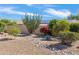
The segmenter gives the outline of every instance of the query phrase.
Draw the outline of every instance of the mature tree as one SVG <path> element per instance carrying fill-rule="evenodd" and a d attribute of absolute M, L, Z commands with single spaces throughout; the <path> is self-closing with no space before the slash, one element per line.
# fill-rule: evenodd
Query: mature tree
<path fill-rule="evenodd" d="M 79 20 L 79 14 L 75 15 L 70 15 L 69 18 L 71 20 Z"/>
<path fill-rule="evenodd" d="M 68 16 L 70 17 L 70 21 L 71 20 L 77 19 L 77 16 L 72 15 Z"/>

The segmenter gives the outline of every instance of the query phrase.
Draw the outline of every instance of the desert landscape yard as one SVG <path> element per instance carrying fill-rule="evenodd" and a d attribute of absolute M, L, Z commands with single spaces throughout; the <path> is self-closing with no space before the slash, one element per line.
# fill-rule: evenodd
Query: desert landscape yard
<path fill-rule="evenodd" d="M 63 45 L 59 44 L 60 41 L 55 38 L 52 38 L 52 41 L 45 41 L 44 38 L 35 38 L 36 35 L 32 34 L 31 36 L 19 37 L 17 37 L 13 40 L 8 40 L 0 41 L 0 54 L 3 55 L 72 55 L 70 54 L 75 55 L 79 54 L 79 48 L 77 48 L 79 43 L 78 40 L 75 44 L 74 42 L 74 46 L 70 47 Z"/>
<path fill-rule="evenodd" d="M 53 4 L 34 4 L 29 6 L 28 4 L 24 5 L 26 4 L 6 4 L 8 5 L 4 4 L 0 4 L 0 18 L 1 16 L 0 21 L 0 55 L 79 55 L 79 12 L 76 11 L 79 9 L 79 5 L 69 4 L 68 5 L 66 4 L 61 5 L 60 3 L 60 5 L 56 4 L 57 7 L 54 7 Z M 72 6 L 74 7 L 71 7 Z"/>

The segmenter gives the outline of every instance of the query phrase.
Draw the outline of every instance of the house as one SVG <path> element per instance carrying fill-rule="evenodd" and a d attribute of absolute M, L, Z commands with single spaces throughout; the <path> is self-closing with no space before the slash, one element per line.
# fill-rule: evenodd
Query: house
<path fill-rule="evenodd" d="M 29 33 L 26 27 L 23 23 L 22 21 L 16 21 L 18 29 L 19 28 L 21 32 L 21 33 L 26 34 L 28 34 Z M 34 34 L 42 34 L 40 32 L 40 28 L 44 26 L 47 26 L 49 24 L 40 24 L 38 28 L 34 31 Z"/>
<path fill-rule="evenodd" d="M 21 32 L 21 33 L 26 34 L 28 34 L 29 33 L 26 27 L 23 23 L 22 21 L 16 21 L 18 29 L 19 28 Z M 45 23 L 46 24 L 42 23 L 41 23 L 38 28 L 33 32 L 36 34 L 42 34 L 40 32 L 40 28 L 44 26 L 45 26 L 49 25 Z M 79 20 L 67 20 L 67 21 L 72 23 L 79 22 Z"/>
<path fill-rule="evenodd" d="M 40 24 L 38 28 L 36 29 L 34 33 L 37 34 L 41 34 L 40 29 L 41 28 L 45 26 L 48 26 L 48 24 L 42 24 L 44 23 Z"/>
<path fill-rule="evenodd" d="M 28 34 L 28 31 L 25 25 L 24 25 L 22 21 L 16 21 L 18 29 L 19 28 L 21 32 L 21 33 L 26 34 Z"/>

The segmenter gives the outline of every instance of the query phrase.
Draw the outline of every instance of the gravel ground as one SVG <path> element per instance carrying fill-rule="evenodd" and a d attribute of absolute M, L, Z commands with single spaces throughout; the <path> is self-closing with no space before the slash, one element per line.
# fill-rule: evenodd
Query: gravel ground
<path fill-rule="evenodd" d="M 42 48 L 49 49 L 52 53 L 54 55 L 78 55 L 79 53 L 79 49 L 75 48 L 79 45 L 79 41 L 78 41 L 75 43 L 74 44 L 72 47 L 69 47 L 65 45 L 62 45 L 60 44 L 58 39 L 54 38 L 52 38 L 52 41 L 46 41 L 42 40 L 46 38 L 43 38 L 37 37 L 39 38 L 32 37 L 35 35 L 30 35 L 32 36 L 27 36 L 28 39 L 29 37 L 29 39 L 32 43 L 33 44 L 37 47 Z"/>
<path fill-rule="evenodd" d="M 6 41 L 8 40 L 4 41 L 0 41 L 0 54 L 3 55 L 50 55 L 52 53 L 50 51 L 45 49 L 39 48 L 33 45 L 28 39 L 24 39 L 23 37 L 19 37 L 14 40 L 10 40 Z"/>
<path fill-rule="evenodd" d="M 50 41 L 43 40 L 46 38 L 42 37 L 37 37 L 34 35 L 29 35 L 31 36 L 19 37 L 15 37 L 15 40 L 10 40 L 0 41 L 0 54 L 3 55 L 79 55 L 79 45 L 79 41 L 75 42 L 72 47 L 69 47 L 65 45 L 62 45 L 58 42 L 60 42 L 58 39 L 54 38 L 53 37 L 51 41 Z M 76 48 L 77 46 L 78 48 Z"/>

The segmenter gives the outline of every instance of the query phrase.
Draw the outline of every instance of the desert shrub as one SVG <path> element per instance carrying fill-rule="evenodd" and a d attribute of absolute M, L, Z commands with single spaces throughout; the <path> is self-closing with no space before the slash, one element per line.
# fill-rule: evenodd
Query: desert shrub
<path fill-rule="evenodd" d="M 6 19 L 1 19 L 0 22 L 1 25 L 2 23 L 0 30 L 1 31 L 6 32 L 8 28 L 8 26 L 16 26 L 16 23 L 17 22 Z"/>
<path fill-rule="evenodd" d="M 79 32 L 79 23 L 71 23 L 70 26 L 70 31 L 73 32 Z"/>
<path fill-rule="evenodd" d="M 41 21 L 41 16 L 37 15 L 32 16 L 26 15 L 25 14 L 25 18 L 23 20 L 24 25 L 26 26 L 30 34 L 34 32 L 35 30 L 36 29 L 37 29 Z"/>
<path fill-rule="evenodd" d="M 69 31 L 69 23 L 65 20 L 53 20 L 49 22 L 49 29 L 51 29 L 52 35 L 57 36 L 60 31 Z"/>
<path fill-rule="evenodd" d="M 44 36 L 45 40 L 51 40 L 51 33 L 48 27 L 49 26 L 42 26 L 44 27 L 40 28 L 40 32 L 43 33 L 43 34 L 45 37 Z"/>
<path fill-rule="evenodd" d="M 68 31 L 70 29 L 69 24 L 66 20 L 61 20 L 57 22 L 56 26 L 56 30 L 59 31 Z"/>
<path fill-rule="evenodd" d="M 6 26 L 9 25 L 16 25 L 16 23 L 17 22 L 6 19 L 1 19 L 0 22 L 2 22 L 6 24 Z"/>
<path fill-rule="evenodd" d="M 56 26 L 56 23 L 59 21 L 55 19 L 54 20 L 50 20 L 48 24 L 48 26 L 51 30 L 55 24 Z"/>
<path fill-rule="evenodd" d="M 40 28 L 40 32 L 44 34 L 48 34 L 49 31 L 48 26 L 43 26 L 45 27 Z"/>
<path fill-rule="evenodd" d="M 62 32 L 60 33 L 61 41 L 62 44 L 71 45 L 71 43 L 77 40 L 79 40 L 79 33 L 73 32 Z"/>
<path fill-rule="evenodd" d="M 0 22 L 0 32 L 4 32 L 5 24 L 6 23 Z"/>
<path fill-rule="evenodd" d="M 59 20 L 53 19 L 55 20 L 50 20 L 48 24 L 48 28 L 50 29 L 51 35 L 54 35 L 55 36 L 57 32 L 56 33 L 55 27 L 58 21 Z"/>
<path fill-rule="evenodd" d="M 17 27 L 13 26 L 12 27 L 6 30 L 6 32 L 12 35 L 16 35 L 20 33 L 20 31 Z"/>

